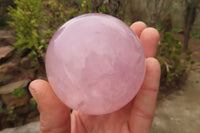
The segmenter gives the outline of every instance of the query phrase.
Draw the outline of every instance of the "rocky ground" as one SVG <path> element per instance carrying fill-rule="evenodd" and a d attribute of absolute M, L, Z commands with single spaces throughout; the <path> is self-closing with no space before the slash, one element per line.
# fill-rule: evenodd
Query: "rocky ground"
<path fill-rule="evenodd" d="M 20 126 L 25 124 L 39 119 L 38 114 L 39 116 L 36 106 L 34 108 L 34 103 L 28 90 L 28 86 L 31 80 L 33 80 L 37 75 L 36 76 L 36 71 L 37 69 L 33 67 L 30 66 L 32 59 L 30 58 L 25 54 L 18 54 L 15 49 L 12 45 L 15 41 L 14 37 L 12 36 L 10 32 L 1 30 L 3 31 L 0 31 L 0 130 L 4 128 L 7 128 L 16 126 Z"/>
<path fill-rule="evenodd" d="M 191 71 L 188 76 L 187 80 L 182 87 L 181 90 L 176 91 L 160 101 L 158 101 L 158 105 L 157 106 L 152 128 L 151 133 L 200 133 L 200 95 L 199 97 L 200 92 L 200 63 L 198 67 L 199 69 L 198 71 Z"/>
<path fill-rule="evenodd" d="M 37 122 L 34 122 L 27 124 L 23 126 L 14 128 L 5 129 L 1 131 L 0 132 L 1 133 L 39 133 L 39 124 L 41 123 Z"/>

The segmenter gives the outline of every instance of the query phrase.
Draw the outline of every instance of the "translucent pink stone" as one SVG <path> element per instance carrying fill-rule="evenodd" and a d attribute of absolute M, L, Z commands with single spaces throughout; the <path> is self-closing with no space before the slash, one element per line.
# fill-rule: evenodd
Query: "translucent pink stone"
<path fill-rule="evenodd" d="M 132 100 L 140 88 L 145 74 L 145 58 L 143 50 L 137 37 L 127 25 L 117 18 L 108 15 L 98 14 L 87 14 L 72 19 L 60 27 L 53 37 L 48 48 L 46 55 L 46 68 L 48 79 L 55 93 L 60 99 L 64 103 L 71 108 L 80 112 L 95 115 L 110 113 L 120 109 Z"/>

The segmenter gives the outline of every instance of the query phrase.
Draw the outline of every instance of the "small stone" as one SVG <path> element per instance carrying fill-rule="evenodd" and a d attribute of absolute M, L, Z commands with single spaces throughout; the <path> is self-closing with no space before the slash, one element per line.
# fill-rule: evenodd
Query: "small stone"
<path fill-rule="evenodd" d="M 28 98 L 29 100 L 28 94 L 27 96 L 25 92 L 24 95 L 20 98 L 18 98 L 12 94 L 15 88 L 22 88 L 22 89 L 26 87 L 29 82 L 29 80 L 22 80 L 20 81 L 16 81 L 18 82 L 11 83 L 7 85 L 5 85 L 1 87 L 0 88 L 0 95 L 3 102 L 6 106 L 7 108 L 12 107 L 19 107 L 27 104 L 28 102 Z"/>
<path fill-rule="evenodd" d="M 1 96 L 3 103 L 5 104 L 7 108 L 14 107 L 14 108 L 26 105 L 28 102 L 28 96 L 26 95 L 22 96 L 24 97 L 18 98 L 16 97 L 12 94 L 5 94 Z"/>
<path fill-rule="evenodd" d="M 5 129 L 1 131 L 0 132 L 1 133 L 39 133 L 40 131 L 40 123 L 38 122 L 33 122 L 31 123 L 30 123 L 26 125 L 20 127 L 12 128 Z"/>
<path fill-rule="evenodd" d="M 15 38 L 10 31 L 6 30 L 8 31 L 4 30 L 0 30 L 0 48 L 2 46 L 6 46 L 14 44 L 16 42 Z"/>
<path fill-rule="evenodd" d="M 33 110 L 35 111 L 30 112 L 26 118 L 26 121 L 24 122 L 29 123 L 35 121 L 39 121 L 39 114 L 38 110 Z"/>
<path fill-rule="evenodd" d="M 12 37 L 12 35 L 10 31 L 6 30 L 0 30 L 0 40 L 5 39 Z"/>
<path fill-rule="evenodd" d="M 18 63 L 14 61 L 10 61 L 7 63 L 3 63 L 5 64 L 0 65 L 0 75 L 3 74 L 11 73 L 18 69 Z"/>
<path fill-rule="evenodd" d="M 0 86 L 7 84 L 14 79 L 15 76 L 16 78 L 16 74 L 15 72 L 19 71 L 18 62 L 15 61 L 17 60 L 13 60 L 11 61 L 10 61 L 1 65 L 0 66 Z"/>
<path fill-rule="evenodd" d="M 31 58 L 27 56 L 27 57 L 22 58 L 20 62 L 20 67 L 24 68 L 25 69 L 31 68 L 31 63 L 32 59 Z"/>
<path fill-rule="evenodd" d="M 26 120 L 26 123 L 35 122 L 35 121 L 39 121 L 40 119 L 39 113 L 37 113 L 37 116 L 29 118 L 30 115 L 32 115 L 32 112 L 31 112 Z"/>
<path fill-rule="evenodd" d="M 30 108 L 28 104 L 27 103 L 26 101 L 25 106 L 23 103 L 22 106 L 19 106 L 15 108 L 15 114 L 20 115 L 21 115 L 25 114 L 30 113 Z M 25 118 L 24 117 L 24 119 L 25 119 Z"/>
<path fill-rule="evenodd" d="M 18 127 L 24 124 L 24 118 L 22 117 L 17 117 L 15 121 L 14 119 L 14 123 L 13 121 L 14 124 L 14 127 Z"/>
<path fill-rule="evenodd" d="M 10 74 L 0 74 L 0 86 L 7 84 L 13 80 L 13 76 Z"/>
<path fill-rule="evenodd" d="M 0 88 L 0 95 L 5 94 L 9 94 L 13 92 L 15 88 L 25 88 L 29 82 L 29 80 L 23 80 L 19 81 L 16 82 L 12 83 L 11 83 L 7 85 L 5 85 L 1 87 Z"/>
<path fill-rule="evenodd" d="M 12 56 L 12 55 L 14 51 L 14 47 L 10 46 L 2 46 L 4 47 L 0 47 L 0 63 L 4 62 L 5 60 Z"/>

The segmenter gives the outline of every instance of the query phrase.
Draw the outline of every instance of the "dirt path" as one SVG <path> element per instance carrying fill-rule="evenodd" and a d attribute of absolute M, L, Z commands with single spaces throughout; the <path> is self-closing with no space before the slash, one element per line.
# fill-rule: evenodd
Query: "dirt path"
<path fill-rule="evenodd" d="M 152 128 L 151 133 L 200 133 L 200 63 L 195 65 L 193 70 L 190 72 L 186 81 L 182 87 L 182 89 L 170 95 L 166 98 L 158 102 Z"/>

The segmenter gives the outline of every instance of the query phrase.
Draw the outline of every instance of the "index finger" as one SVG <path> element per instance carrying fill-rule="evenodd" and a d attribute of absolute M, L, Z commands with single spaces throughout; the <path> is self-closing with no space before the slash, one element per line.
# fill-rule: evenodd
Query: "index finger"
<path fill-rule="evenodd" d="M 145 55 L 146 58 L 150 57 L 154 57 L 156 54 L 157 47 L 160 37 L 159 33 L 156 29 L 152 28 L 146 28 L 146 25 L 142 22 L 136 22 L 131 25 L 131 28 L 136 34 L 139 38 L 142 46 L 143 46 L 144 51 Z"/>

